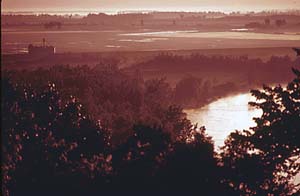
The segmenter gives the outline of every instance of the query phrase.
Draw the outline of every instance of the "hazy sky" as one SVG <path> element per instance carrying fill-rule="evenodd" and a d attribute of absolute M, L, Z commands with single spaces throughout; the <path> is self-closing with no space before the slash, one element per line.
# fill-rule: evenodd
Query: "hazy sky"
<path fill-rule="evenodd" d="M 43 11 L 55 11 L 62 10 L 60 11 L 73 10 L 110 10 L 149 10 L 161 10 L 196 11 L 211 10 L 230 11 L 235 10 L 248 11 L 278 9 L 300 9 L 300 0 L 2 0 L 2 11 L 32 11 L 36 10 Z"/>

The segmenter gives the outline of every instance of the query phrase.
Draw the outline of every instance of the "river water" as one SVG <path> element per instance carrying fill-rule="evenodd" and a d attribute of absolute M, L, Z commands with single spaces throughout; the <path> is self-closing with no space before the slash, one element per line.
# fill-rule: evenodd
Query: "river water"
<path fill-rule="evenodd" d="M 245 94 L 240 94 L 223 98 L 209 104 L 201 108 L 185 110 L 187 114 L 188 119 L 190 119 L 192 123 L 198 123 L 198 127 L 205 126 L 207 131 L 207 134 L 212 137 L 215 143 L 216 147 L 222 146 L 226 138 L 232 131 L 239 130 L 248 129 L 256 125 L 253 119 L 255 117 L 260 117 L 263 112 L 259 109 L 254 108 L 248 105 L 248 101 L 255 101 L 255 97 L 254 97 L 249 93 L 243 93 Z"/>
<path fill-rule="evenodd" d="M 262 114 L 262 110 L 251 107 L 248 104 L 249 101 L 255 101 L 255 97 L 254 97 L 249 93 L 243 93 L 245 94 L 240 94 L 223 98 L 211 103 L 204 107 L 197 109 L 184 110 L 187 114 L 189 119 L 194 123 L 198 123 L 198 127 L 202 126 L 206 127 L 207 134 L 212 137 L 215 143 L 216 147 L 224 146 L 224 141 L 231 131 L 238 130 L 248 129 L 256 125 L 253 119 L 255 117 L 260 117 Z M 296 184 L 300 183 L 300 172 L 295 178 L 290 180 Z"/>

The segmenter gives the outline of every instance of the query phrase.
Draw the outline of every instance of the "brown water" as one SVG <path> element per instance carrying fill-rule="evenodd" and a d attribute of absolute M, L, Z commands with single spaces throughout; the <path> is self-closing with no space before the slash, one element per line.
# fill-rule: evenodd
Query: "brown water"
<path fill-rule="evenodd" d="M 249 93 L 244 94 L 240 94 L 233 96 L 223 98 L 211 103 L 204 107 L 197 109 L 184 110 L 187 114 L 189 119 L 194 123 L 198 123 L 198 127 L 201 126 L 205 126 L 207 130 L 207 134 L 213 137 L 216 147 L 224 146 L 224 141 L 230 133 L 235 130 L 246 130 L 257 125 L 252 118 L 256 117 L 260 117 L 262 114 L 262 110 L 251 107 L 248 104 L 249 101 L 255 101 L 255 98 Z M 290 180 L 296 184 L 300 183 L 300 173 Z"/>
<path fill-rule="evenodd" d="M 194 38 L 206 38 L 227 39 L 241 39 L 262 40 L 289 40 L 300 41 L 300 35 L 296 34 L 286 33 L 279 34 L 265 33 L 252 32 L 242 31 L 235 31 L 238 29 L 235 29 L 234 32 L 229 31 L 219 32 L 209 32 L 187 31 L 170 31 L 152 32 L 136 33 L 124 34 L 122 35 L 141 36 L 149 36 L 170 37 L 175 37 Z"/>
<path fill-rule="evenodd" d="M 208 135 L 212 136 L 216 146 L 218 147 L 223 145 L 226 138 L 232 131 L 237 130 L 250 129 L 248 128 L 253 127 L 256 125 L 252 117 L 257 117 L 261 116 L 262 112 L 261 110 L 251 107 L 248 104 L 249 101 L 255 101 L 255 98 L 248 93 L 228 97 L 222 98 L 202 108 L 196 109 L 184 110 L 187 114 L 189 119 L 194 123 L 198 123 L 198 127 L 201 126 L 205 126 L 207 130 Z"/>

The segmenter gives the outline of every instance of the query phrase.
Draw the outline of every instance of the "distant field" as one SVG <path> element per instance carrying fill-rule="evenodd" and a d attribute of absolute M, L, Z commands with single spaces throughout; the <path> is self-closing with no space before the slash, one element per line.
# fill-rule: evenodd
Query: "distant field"
<path fill-rule="evenodd" d="M 1 45 L 2 49 L 2 53 L 6 54 L 19 53 L 26 53 L 28 44 L 40 45 L 43 38 L 46 38 L 47 43 L 56 47 L 57 53 L 74 52 L 94 52 L 117 51 L 139 51 L 182 50 L 212 49 L 243 48 L 255 48 L 276 47 L 276 48 L 300 46 L 300 37 L 297 33 L 289 34 L 290 33 L 283 34 L 251 32 L 234 32 L 229 30 L 225 30 L 216 32 L 204 32 L 198 29 L 169 31 L 163 30 L 158 30 L 144 29 L 142 30 L 131 31 L 111 30 L 107 31 L 96 30 L 92 31 L 88 30 L 75 30 L 71 31 L 61 30 L 39 31 L 23 30 L 2 30 L 2 40 Z"/>

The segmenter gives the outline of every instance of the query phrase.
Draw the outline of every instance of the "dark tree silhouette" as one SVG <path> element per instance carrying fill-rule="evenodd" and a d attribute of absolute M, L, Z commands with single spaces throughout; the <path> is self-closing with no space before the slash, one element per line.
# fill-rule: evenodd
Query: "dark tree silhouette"
<path fill-rule="evenodd" d="M 213 143 L 210 137 L 206 136 L 204 127 L 202 127 L 198 133 L 195 128 L 189 141 L 181 141 L 175 142 L 172 146 L 172 150 L 168 154 L 158 174 L 157 179 L 161 186 L 159 187 L 161 192 L 166 192 L 177 195 L 221 195 L 227 195 L 220 182 L 220 172 L 215 155 Z"/>
<path fill-rule="evenodd" d="M 249 131 L 238 132 L 232 133 L 226 142 L 221 155 L 224 166 L 227 170 L 228 174 L 224 182 L 242 195 L 285 195 L 300 194 L 300 186 L 290 181 L 300 172 L 300 86 L 300 72 L 295 69 L 292 70 L 297 77 L 284 88 L 280 86 L 272 87 L 264 86 L 262 90 L 251 90 L 252 94 L 257 98 L 258 102 L 252 102 L 249 104 L 263 110 L 262 116 L 254 119 L 257 125 Z"/>
<path fill-rule="evenodd" d="M 25 72 L 7 72 L 2 79 L 2 134 L 3 138 L 2 189 L 4 195 L 82 195 L 156 194 L 221 195 L 229 196 L 242 195 L 257 195 L 261 196 L 278 195 L 299 195 L 299 185 L 291 183 L 291 179 L 300 171 L 300 130 L 300 71 L 293 69 L 296 78 L 285 87 L 271 87 L 264 86 L 262 91 L 253 90 L 252 94 L 257 98 L 257 102 L 250 104 L 263 110 L 263 115 L 255 120 L 257 125 L 248 131 L 237 131 L 230 134 L 220 154 L 216 154 L 212 139 L 206 135 L 204 126 L 198 129 L 187 118 L 181 107 L 172 104 L 174 96 L 171 86 L 163 79 L 150 80 L 145 82 L 138 72 L 134 75 L 127 75 L 116 67 L 112 66 L 90 68 L 86 66 L 72 68 L 59 66 L 46 70 L 42 69 Z M 195 78 L 186 78 L 177 85 L 178 92 L 190 96 L 197 96 L 198 101 L 212 92 L 212 85 Z M 184 58 L 161 55 L 161 60 L 167 61 L 172 58 L 176 62 L 185 62 Z M 229 83 L 216 86 L 214 88 L 231 89 L 235 86 Z M 212 59 L 198 56 L 190 59 L 201 59 L 209 64 Z M 272 63 L 284 61 L 288 59 L 273 57 Z M 236 60 L 216 57 L 221 62 L 231 62 Z M 77 96 L 88 106 L 88 113 L 78 100 Z M 184 90 L 189 85 L 195 92 L 190 93 Z M 113 137 L 122 136 L 117 142 L 113 142 Z M 246 61 L 238 58 L 237 62 Z M 56 88 L 61 89 L 60 93 Z"/>
<path fill-rule="evenodd" d="M 116 172 L 117 172 L 117 176 L 113 179 L 113 183 L 115 191 L 111 190 L 120 194 L 129 193 L 133 194 L 144 193 L 148 193 L 157 191 L 156 186 L 155 176 L 159 167 L 159 166 L 168 152 L 171 145 L 171 139 L 169 134 L 165 132 L 160 128 L 147 126 L 143 125 L 137 125 L 133 127 L 134 131 L 134 134 L 128 138 L 126 142 L 116 148 L 113 154 L 113 166 Z"/>
<path fill-rule="evenodd" d="M 55 84 L 49 84 L 48 88 L 42 92 L 37 92 L 29 87 L 17 86 L 11 85 L 8 80 L 4 80 L 3 85 L 4 93 L 2 99 L 3 116 L 2 120 L 3 146 L 4 161 L 2 166 L 3 174 L 3 194 L 8 195 L 10 189 L 11 195 L 36 194 L 46 194 L 57 193 L 64 194 L 63 191 L 70 190 L 80 190 L 79 186 L 86 186 L 82 182 L 82 178 L 88 180 L 97 176 L 104 176 L 111 171 L 110 161 L 108 151 L 109 138 L 107 132 L 103 130 L 89 119 L 81 105 L 75 98 L 71 97 L 69 101 L 63 104 L 58 91 L 55 88 Z"/>

